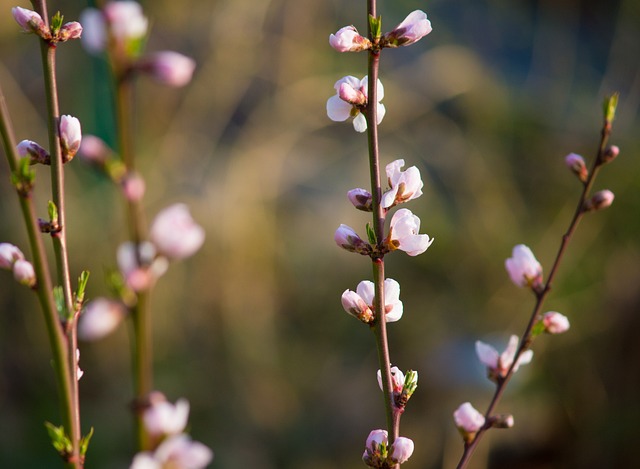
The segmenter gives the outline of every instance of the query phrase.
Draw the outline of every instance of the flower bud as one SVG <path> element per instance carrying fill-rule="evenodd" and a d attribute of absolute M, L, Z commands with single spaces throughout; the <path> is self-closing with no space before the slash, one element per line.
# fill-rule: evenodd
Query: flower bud
<path fill-rule="evenodd" d="M 574 153 L 569 153 L 565 158 L 565 164 L 583 183 L 587 181 L 588 175 L 588 170 L 585 161 L 582 156 Z"/>
<path fill-rule="evenodd" d="M 128 1 L 113 1 L 109 2 L 104 6 L 103 11 L 104 16 L 109 26 L 111 34 L 118 43 L 125 44 L 132 41 L 140 40 L 146 35 L 148 27 L 148 21 L 143 12 L 142 7 L 138 2 L 126 0 Z"/>
<path fill-rule="evenodd" d="M 14 245 L 7 243 L 0 243 L 0 268 L 8 270 L 12 269 L 15 262 L 19 260 L 24 260 L 24 256 L 20 249 Z"/>
<path fill-rule="evenodd" d="M 59 42 L 64 42 L 71 39 L 77 39 L 81 37 L 83 29 L 82 25 L 78 22 L 69 22 L 63 25 L 60 30 L 57 38 Z"/>
<path fill-rule="evenodd" d="M 14 262 L 13 266 L 13 270 L 14 278 L 21 284 L 29 287 L 33 287 L 36 283 L 36 277 L 33 265 L 29 262 L 23 259 L 19 259 Z"/>
<path fill-rule="evenodd" d="M 190 82 L 196 66 L 195 61 L 191 58 L 179 53 L 171 51 L 164 51 L 155 53 L 140 63 L 140 70 L 147 73 L 154 80 L 161 84 L 173 87 L 182 87 Z"/>
<path fill-rule="evenodd" d="M 357 52 L 369 49 L 371 46 L 371 42 L 366 38 L 360 35 L 354 26 L 346 26 L 338 30 L 335 34 L 331 34 L 329 40 L 331 47 L 332 47 L 339 52 Z"/>
<path fill-rule="evenodd" d="M 334 240 L 338 246 L 350 252 L 355 252 L 360 254 L 367 255 L 371 252 L 371 246 L 360 238 L 354 230 L 347 225 L 341 224 L 334 234 Z"/>
<path fill-rule="evenodd" d="M 386 430 L 379 429 L 371 431 L 366 441 L 365 448 L 362 459 L 365 464 L 371 467 L 378 468 L 384 464 L 387 458 L 388 452 L 388 434 Z"/>
<path fill-rule="evenodd" d="M 514 247 L 512 253 L 512 257 L 505 261 L 505 267 L 509 274 L 512 281 L 515 285 L 523 287 L 527 286 L 536 290 L 541 287 L 542 279 L 542 267 L 533 254 L 530 248 L 525 245 L 521 244 Z"/>
<path fill-rule="evenodd" d="M 104 298 L 98 298 L 88 303 L 85 307 L 79 320 L 78 329 L 78 335 L 80 339 L 87 341 L 99 340 L 113 332 L 126 316 L 126 309 L 122 303 Z"/>
<path fill-rule="evenodd" d="M 124 177 L 121 183 L 124 196 L 127 200 L 132 202 L 136 202 L 140 201 L 143 197 L 145 192 L 146 187 L 145 182 L 141 175 L 134 173 L 130 173 Z"/>
<path fill-rule="evenodd" d="M 404 387 L 405 381 L 405 376 L 403 372 L 396 366 L 390 368 L 391 373 L 392 387 L 391 391 L 395 393 L 400 393 Z M 382 375 L 381 370 L 377 370 L 377 378 L 380 389 L 383 390 Z"/>
<path fill-rule="evenodd" d="M 50 38 L 50 33 L 41 16 L 37 12 L 19 7 L 12 7 L 12 14 L 15 20 L 25 32 L 30 33 L 32 32 L 44 38 Z"/>
<path fill-rule="evenodd" d="M 455 423 L 467 444 L 473 440 L 477 432 L 485 425 L 485 417 L 479 412 L 468 402 L 466 402 L 459 406 L 457 410 L 453 413 Z"/>
<path fill-rule="evenodd" d="M 497 428 L 501 429 L 512 428 L 514 425 L 514 417 L 510 414 L 501 414 L 499 415 L 495 415 L 489 418 L 489 422 L 492 428 Z"/>
<path fill-rule="evenodd" d="M 48 152 L 36 142 L 28 140 L 23 140 L 16 146 L 17 150 L 20 157 L 29 157 L 32 164 L 41 163 L 39 164 L 50 165 L 50 156 Z"/>
<path fill-rule="evenodd" d="M 188 207 L 184 204 L 174 204 L 164 209 L 156 215 L 150 229 L 150 240 L 156 247 L 159 253 L 170 259 L 182 259 L 193 255 L 202 245 L 204 241 L 205 235 L 204 229 L 196 223 L 190 215 Z"/>
<path fill-rule="evenodd" d="M 372 196 L 370 192 L 364 189 L 358 188 L 347 191 L 347 196 L 349 200 L 354 206 L 356 209 L 368 212 L 372 212 Z"/>
<path fill-rule="evenodd" d="M 68 115 L 64 115 L 60 117 L 59 129 L 61 146 L 63 153 L 63 162 L 68 162 L 74 157 L 80 147 L 82 137 L 80 121 L 76 118 Z"/>
<path fill-rule="evenodd" d="M 363 322 L 368 323 L 372 322 L 374 318 L 374 314 L 370 308 L 360 296 L 355 292 L 347 289 L 342 295 L 341 300 L 342 305 L 346 312 L 352 315 Z"/>
<path fill-rule="evenodd" d="M 364 106 L 367 102 L 367 98 L 364 92 L 358 89 L 354 88 L 351 84 L 347 83 L 342 83 L 338 90 L 338 96 L 344 101 L 352 105 L 357 106 Z"/>
<path fill-rule="evenodd" d="M 603 190 L 598 192 L 597 192 L 592 196 L 590 200 L 586 201 L 584 209 L 586 211 L 594 211 L 604 209 L 611 205 L 615 197 L 613 193 L 609 190 Z"/>
<path fill-rule="evenodd" d="M 394 442 L 390 449 L 389 453 L 389 457 L 393 464 L 402 464 L 408 460 L 411 456 L 414 450 L 414 444 L 412 440 L 408 438 L 399 436 Z"/>
<path fill-rule="evenodd" d="M 607 147 L 601 157 L 601 162 L 604 163 L 609 163 L 614 160 L 618 156 L 620 151 L 618 146 L 612 145 Z"/>
<path fill-rule="evenodd" d="M 84 160 L 99 165 L 104 165 L 107 161 L 111 152 L 109 148 L 103 140 L 96 136 L 92 135 L 85 135 L 82 139 L 79 151 L 79 156 Z"/>
<path fill-rule="evenodd" d="M 432 26 L 425 13 L 419 10 L 415 10 L 408 15 L 394 30 L 386 34 L 383 38 L 382 42 L 387 47 L 394 47 L 411 45 L 421 39 L 432 31 Z"/>
<path fill-rule="evenodd" d="M 544 314 L 542 318 L 542 323 L 543 323 L 545 332 L 552 334 L 558 334 L 566 332 L 570 327 L 569 321 L 567 317 L 557 312 L 551 311 Z"/>

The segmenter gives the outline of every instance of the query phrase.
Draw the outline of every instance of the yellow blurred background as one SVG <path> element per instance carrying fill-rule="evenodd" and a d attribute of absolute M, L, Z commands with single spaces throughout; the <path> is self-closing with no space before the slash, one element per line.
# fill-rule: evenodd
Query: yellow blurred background
<path fill-rule="evenodd" d="M 382 52 L 381 70 L 387 113 L 380 127 L 382 164 L 401 157 L 422 171 L 425 195 L 406 206 L 422 219 L 422 230 L 436 239 L 428 252 L 414 259 L 400 252 L 387 256 L 387 275 L 401 283 L 405 317 L 389 327 L 392 364 L 419 371 L 419 387 L 403 417 L 401 434 L 413 439 L 417 447 L 406 468 L 454 468 L 463 446 L 452 421 L 452 411 L 465 400 L 484 410 L 494 391 L 473 351 L 478 338 L 502 348 L 511 334 L 523 332 L 534 298 L 511 284 L 503 266 L 514 244 L 527 243 L 548 272 L 579 195 L 581 185 L 564 166 L 563 156 L 574 151 L 591 161 L 598 147 L 602 97 L 619 90 L 620 104 L 611 142 L 621 147 L 620 157 L 602 172 L 596 186 L 617 194 L 612 208 L 585 218 L 572 242 L 546 307 L 568 315 L 572 328 L 566 335 L 537 339 L 533 363 L 519 370 L 498 410 L 515 416 L 514 429 L 491 432 L 474 458 L 471 468 L 633 468 L 640 416 L 640 279 L 639 206 L 640 3 L 635 0 L 523 0 L 399 1 L 379 1 L 384 31 L 390 30 L 414 9 L 426 10 L 434 30 L 414 46 Z M 199 62 L 193 82 L 183 90 L 167 89 L 142 78 L 137 81 L 137 165 L 148 181 L 145 205 L 149 219 L 169 203 L 185 202 L 208 236 L 197 256 L 171 266 L 153 294 L 156 387 L 173 400 L 183 396 L 191 402 L 190 433 L 215 451 L 214 467 L 226 469 L 315 469 L 364 467 L 360 459 L 369 430 L 384 427 L 383 401 L 374 376 L 378 367 L 372 333 L 341 309 L 340 293 L 372 275 L 367 259 L 336 248 L 331 236 L 342 222 L 362 233 L 369 217 L 348 204 L 346 191 L 369 184 L 366 139 L 349 125 L 330 122 L 324 109 L 335 81 L 345 75 L 365 76 L 366 54 L 339 54 L 328 46 L 328 35 L 348 23 L 366 32 L 366 2 L 295 0 L 159 0 L 142 2 L 153 25 L 147 50 L 178 50 Z M 59 468 L 42 422 L 59 423 L 55 381 L 49 362 L 50 350 L 36 296 L 14 284 L 9 272 L 0 272 L 0 468 Z M 81 344 L 83 430 L 95 427 L 86 468 L 127 468 L 133 453 L 128 323 L 100 342 Z M 105 296 L 104 271 L 115 265 L 115 248 L 126 238 L 122 200 L 110 182 L 77 159 L 67 166 L 68 233 L 73 276 L 90 269 L 89 297 Z M 46 142 L 39 48 L 35 38 L 21 34 L 9 11 L 16 3 L 0 0 L 0 81 L 12 113 L 18 138 Z M 114 142 L 108 66 L 75 42 L 62 45 L 58 53 L 61 112 L 79 117 L 86 132 Z M 0 240 L 27 249 L 25 232 L 6 164 L 0 162 Z M 61 0 L 48 5 L 73 21 L 87 3 Z M 47 168 L 38 168 L 38 205 L 45 216 L 49 176 Z"/>

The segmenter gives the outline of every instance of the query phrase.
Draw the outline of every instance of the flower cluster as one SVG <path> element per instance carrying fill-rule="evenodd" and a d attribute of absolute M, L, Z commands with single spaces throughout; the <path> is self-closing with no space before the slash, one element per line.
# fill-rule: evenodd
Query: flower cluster
<path fill-rule="evenodd" d="M 35 11 L 19 7 L 13 7 L 12 12 L 13 18 L 26 33 L 33 33 L 45 40 L 53 44 L 67 41 L 67 40 L 80 38 L 84 29 L 79 22 L 70 22 L 62 24 L 63 18 L 59 13 L 53 17 L 50 23 L 52 26 L 47 26 L 41 16 Z"/>
<path fill-rule="evenodd" d="M 119 73 L 126 74 L 132 71 L 142 72 L 161 84 L 173 87 L 182 87 L 190 82 L 196 65 L 194 60 L 182 54 L 172 51 L 162 51 L 143 56 L 143 51 L 149 26 L 149 22 L 143 12 L 141 5 L 133 0 L 107 2 L 102 9 L 88 8 L 81 14 L 81 19 L 87 30 L 82 38 L 83 44 L 88 52 L 95 54 L 108 50 Z"/>
<path fill-rule="evenodd" d="M 145 409 L 142 418 L 146 430 L 153 439 L 154 451 L 144 451 L 136 454 L 129 469 L 200 469 L 206 467 L 213 458 L 213 453 L 208 447 L 201 443 L 193 441 L 184 432 L 188 422 L 189 406 L 188 400 L 180 399 L 174 404 L 170 404 L 160 392 L 153 392 L 149 399 L 149 407 Z"/>
<path fill-rule="evenodd" d="M 9 243 L 0 243 L 0 269 L 11 270 L 17 282 L 28 287 L 34 287 L 36 284 L 36 276 L 34 268 L 30 262 L 26 261 L 22 252 L 18 247 Z"/>
<path fill-rule="evenodd" d="M 388 441 L 388 431 L 379 429 L 371 431 L 366 441 L 365 450 L 362 457 L 363 462 L 369 467 L 378 468 L 386 468 L 398 464 L 402 464 L 410 458 L 414 450 L 414 444 L 411 439 L 404 437 L 398 437 L 389 448 Z"/>

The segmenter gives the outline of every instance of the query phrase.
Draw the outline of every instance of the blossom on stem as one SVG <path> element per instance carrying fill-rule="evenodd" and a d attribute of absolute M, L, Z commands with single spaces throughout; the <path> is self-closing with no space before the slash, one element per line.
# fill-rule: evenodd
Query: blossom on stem
<path fill-rule="evenodd" d="M 137 292 L 147 290 L 154 284 L 156 280 L 166 272 L 168 265 L 166 258 L 157 256 L 157 251 L 155 245 L 149 242 L 143 242 L 136 246 L 133 242 L 125 242 L 118 247 L 117 254 L 117 261 L 119 269 L 126 283 L 133 291 Z"/>
<path fill-rule="evenodd" d="M 512 257 L 505 261 L 505 266 L 513 283 L 519 286 L 523 287 L 527 286 L 536 290 L 541 287 L 542 281 L 542 267 L 533 254 L 530 248 L 522 244 L 514 246 L 512 253 Z"/>
<path fill-rule="evenodd" d="M 368 212 L 372 212 L 372 194 L 368 191 L 364 189 L 360 188 L 356 188 L 348 191 L 347 196 L 349 200 L 354 206 L 356 209 Z"/>
<path fill-rule="evenodd" d="M 63 154 L 62 153 L 63 162 L 68 162 L 74 157 L 80 147 L 82 138 L 80 121 L 76 118 L 68 115 L 64 115 L 60 117 L 59 128 L 60 141 Z"/>
<path fill-rule="evenodd" d="M 586 182 L 589 173 L 584 159 L 583 157 L 579 155 L 574 153 L 569 153 L 565 158 L 565 163 L 568 168 L 576 175 L 581 182 Z"/>
<path fill-rule="evenodd" d="M 455 423 L 466 442 L 470 442 L 475 438 L 475 434 L 485 425 L 485 417 L 472 406 L 468 401 L 459 406 L 453 414 Z"/>
<path fill-rule="evenodd" d="M 341 224 L 336 231 L 334 235 L 334 240 L 338 246 L 350 252 L 355 252 L 363 255 L 367 255 L 371 253 L 372 249 L 370 245 L 360 238 L 358 234 L 349 226 Z"/>
<path fill-rule="evenodd" d="M 142 7 L 137 1 L 112 1 L 105 4 L 103 11 L 104 16 L 109 26 L 111 35 L 118 41 L 126 42 L 141 39 L 146 35 L 148 28 L 148 20 L 143 13 Z"/>
<path fill-rule="evenodd" d="M 401 170 L 405 163 L 403 159 L 398 159 L 387 165 L 386 170 L 387 177 L 390 190 L 384 193 L 381 200 L 382 207 L 387 209 L 401 203 L 407 202 L 422 195 L 422 191 L 423 183 L 418 168 L 413 166 L 404 171 Z"/>
<path fill-rule="evenodd" d="M 156 215 L 150 229 L 150 240 L 156 247 L 159 253 L 170 259 L 182 259 L 193 255 L 202 245 L 204 241 L 205 235 L 204 229 L 195 222 L 191 216 L 187 205 L 183 204 L 174 204 L 164 209 Z"/>
<path fill-rule="evenodd" d="M 69 22 L 63 25 L 60 30 L 56 39 L 60 42 L 64 42 L 71 39 L 77 39 L 81 37 L 83 29 L 82 25 L 78 22 L 74 21 L 75 22 Z"/>
<path fill-rule="evenodd" d="M 585 202 L 584 211 L 595 211 L 607 208 L 611 205 L 615 197 L 614 193 L 609 190 L 603 190 L 595 193 L 589 200 Z"/>
<path fill-rule="evenodd" d="M 131 172 L 124 176 L 121 181 L 121 185 L 123 193 L 125 197 L 128 201 L 135 202 L 142 200 L 146 189 L 146 185 L 144 180 L 142 176 L 136 172 Z"/>
<path fill-rule="evenodd" d="M 29 157 L 32 164 L 38 163 L 46 165 L 50 165 L 50 156 L 48 152 L 36 142 L 29 140 L 22 140 L 16 147 L 17 150 L 20 157 Z"/>
<path fill-rule="evenodd" d="M 182 87 L 190 82 L 197 63 L 191 58 L 177 52 L 171 51 L 160 51 L 152 54 L 142 60 L 138 66 L 140 70 L 146 73 L 153 79 L 161 84 L 173 87 Z"/>
<path fill-rule="evenodd" d="M 389 458 L 393 464 L 402 464 L 408 460 L 411 456 L 414 450 L 414 444 L 412 440 L 408 438 L 400 436 L 394 442 L 391 446 L 389 453 Z"/>
<path fill-rule="evenodd" d="M 609 163 L 618 157 L 620 151 L 619 147 L 615 145 L 611 145 L 606 148 L 605 149 L 601 156 L 601 160 L 599 160 L 603 163 Z"/>
<path fill-rule="evenodd" d="M 331 34 L 329 40 L 331 47 L 332 47 L 339 52 L 357 52 L 369 49 L 371 46 L 371 42 L 366 38 L 360 35 L 355 27 L 351 25 L 352 26 L 346 26 L 337 31 L 335 34 Z"/>
<path fill-rule="evenodd" d="M 550 334 L 558 334 L 566 332 L 570 328 L 570 324 L 568 318 L 560 313 L 553 311 L 551 311 L 544 314 L 542 318 L 542 322 L 544 326 L 544 331 Z"/>
<path fill-rule="evenodd" d="M 12 7 L 12 15 L 20 27 L 27 33 L 35 33 L 44 38 L 50 38 L 50 33 L 41 16 L 35 11 L 19 7 Z"/>
<path fill-rule="evenodd" d="M 122 303 L 104 298 L 98 298 L 89 302 L 84 308 L 79 320 L 78 327 L 78 337 L 83 340 L 88 341 L 98 340 L 108 335 L 115 330 L 125 317 L 127 313 L 126 309 Z"/>
<path fill-rule="evenodd" d="M 388 433 L 386 430 L 378 429 L 370 432 L 369 436 L 367 438 L 365 446 L 365 450 L 362 457 L 363 462 L 368 466 L 376 468 L 381 466 L 386 460 L 388 453 Z"/>
<path fill-rule="evenodd" d="M 504 352 L 501 354 L 492 346 L 481 341 L 476 341 L 476 352 L 479 359 L 483 364 L 487 366 L 488 375 L 491 380 L 496 382 L 501 379 L 505 378 L 514 360 L 518 348 L 519 340 L 518 336 L 512 335 Z M 530 362 L 533 356 L 533 350 L 528 350 L 522 352 L 513 368 L 513 372 L 517 371 L 520 365 L 526 364 Z"/>
<path fill-rule="evenodd" d="M 9 243 L 0 243 L 0 268 L 8 270 L 12 270 L 15 262 L 19 260 L 24 260 L 24 256 L 20 249 L 16 246 Z"/>
<path fill-rule="evenodd" d="M 204 468 L 209 464 L 213 457 L 213 453 L 208 447 L 201 443 L 193 441 L 185 434 L 178 434 L 165 439 L 152 453 L 147 451 L 139 453 L 135 456 L 130 469 L 200 469 Z"/>
<path fill-rule="evenodd" d="M 80 21 L 85 27 L 85 32 L 82 36 L 82 44 L 88 52 L 96 54 L 103 51 L 108 43 L 112 44 L 115 52 L 121 56 L 132 58 L 137 57 L 141 50 L 141 44 L 148 31 L 148 20 L 144 15 L 141 5 L 134 1 L 112 1 L 106 3 L 102 10 L 91 8 L 85 9 L 80 16 Z"/>
<path fill-rule="evenodd" d="M 23 259 L 17 259 L 13 264 L 12 268 L 14 277 L 19 283 L 28 287 L 33 287 L 36 283 L 36 276 L 35 271 L 33 265 L 29 262 Z"/>
<path fill-rule="evenodd" d="M 99 165 L 104 165 L 107 161 L 111 152 L 111 151 L 105 142 L 100 138 L 94 135 L 84 135 L 79 150 L 79 156 L 84 160 Z"/>
<path fill-rule="evenodd" d="M 153 436 L 161 436 L 176 435 L 182 433 L 186 427 L 188 421 L 189 409 L 189 402 L 185 399 L 180 399 L 176 401 L 175 405 L 168 402 L 163 394 L 155 391 L 150 397 L 150 401 L 151 405 L 144 411 L 143 416 L 144 425 L 149 434 Z"/>
<path fill-rule="evenodd" d="M 404 387 L 405 381 L 405 374 L 396 366 L 391 367 L 392 392 L 396 393 L 400 393 Z M 383 390 L 382 375 L 381 370 L 377 370 L 377 378 L 380 389 Z"/>
<path fill-rule="evenodd" d="M 420 219 L 407 209 L 399 209 L 393 216 L 391 220 L 389 234 L 386 243 L 390 250 L 401 249 L 411 256 L 415 256 L 425 252 L 434 240 L 426 234 L 418 234 L 420 225 Z"/>
<path fill-rule="evenodd" d="M 342 296 L 342 304 L 346 312 L 367 323 L 371 322 L 374 318 L 374 310 L 375 287 L 372 281 L 364 280 L 359 283 L 355 292 L 346 289 Z M 387 278 L 384 282 L 384 293 L 385 305 L 384 309 L 386 322 L 393 322 L 397 321 L 402 317 L 403 311 L 403 303 L 399 300 L 400 288 L 399 283 L 393 279 Z"/>
<path fill-rule="evenodd" d="M 367 128 L 367 122 L 363 112 L 368 104 L 368 75 L 361 79 L 351 76 L 346 76 L 337 81 L 334 86 L 336 91 L 336 95 L 329 98 L 326 105 L 327 113 L 329 118 L 334 121 L 346 121 L 350 116 L 354 118 L 353 124 L 354 128 L 357 132 L 364 132 Z M 377 85 L 377 124 L 380 124 L 386 111 L 384 105 L 380 102 L 384 96 L 384 87 L 378 78 Z"/>
<path fill-rule="evenodd" d="M 427 14 L 420 10 L 415 10 L 408 15 L 403 21 L 390 32 L 384 35 L 382 42 L 386 47 L 394 47 L 411 45 L 421 39 L 432 31 L 432 27 L 430 22 L 427 18 Z"/>

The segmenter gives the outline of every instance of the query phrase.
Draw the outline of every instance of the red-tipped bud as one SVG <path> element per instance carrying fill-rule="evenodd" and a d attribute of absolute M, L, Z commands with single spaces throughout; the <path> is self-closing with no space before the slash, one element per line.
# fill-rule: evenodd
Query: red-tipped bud
<path fill-rule="evenodd" d="M 565 164 L 583 183 L 587 181 L 588 175 L 588 170 L 585 161 L 582 156 L 574 153 L 569 153 L 565 158 Z"/>
<path fill-rule="evenodd" d="M 604 209 L 610 206 L 614 200 L 615 196 L 610 190 L 603 190 L 598 192 L 597 192 L 592 196 L 590 200 L 586 201 L 584 209 L 586 211 L 594 211 Z"/>
<path fill-rule="evenodd" d="M 64 42 L 71 39 L 77 39 L 81 37 L 83 29 L 82 25 L 78 22 L 69 22 L 63 25 L 60 30 L 58 34 L 57 40 L 60 42 Z"/>
<path fill-rule="evenodd" d="M 614 160 L 618 156 L 620 151 L 619 147 L 615 145 L 611 145 L 606 148 L 601 157 L 601 163 L 609 163 Z"/>

